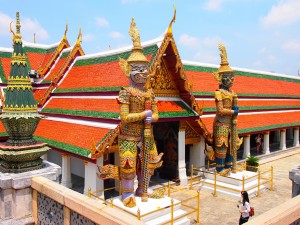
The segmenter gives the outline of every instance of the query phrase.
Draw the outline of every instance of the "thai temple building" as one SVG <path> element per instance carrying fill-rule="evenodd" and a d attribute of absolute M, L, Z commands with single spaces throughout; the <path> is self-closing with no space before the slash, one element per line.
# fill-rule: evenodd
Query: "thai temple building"
<path fill-rule="evenodd" d="M 38 110 L 43 116 L 34 134 L 36 140 L 47 143 L 50 148 L 44 159 L 61 166 L 62 170 L 61 183 L 67 187 L 73 187 L 72 174 L 84 179 L 84 188 L 82 192 L 86 194 L 89 187 L 93 190 L 99 190 L 111 184 L 96 177 L 98 170 L 97 165 L 118 164 L 118 151 L 117 138 L 120 123 L 119 106 L 116 99 L 122 87 L 128 86 L 129 82 L 119 64 L 119 58 L 127 59 L 131 52 L 132 46 L 87 55 L 81 47 L 82 35 L 81 29 L 75 43 L 69 43 L 67 36 L 68 26 L 56 44 L 45 45 L 23 41 L 23 48 L 32 85 L 35 99 L 38 103 Z M 212 73 L 218 70 L 219 66 L 188 61 L 181 59 L 170 25 L 166 33 L 156 39 L 142 42 L 143 53 L 150 62 L 149 71 L 154 74 L 148 85 L 152 88 L 158 101 L 159 120 L 153 126 L 158 152 L 163 152 L 163 166 L 157 170 L 156 176 L 186 184 L 191 164 L 197 167 L 204 166 L 206 162 L 206 157 L 204 153 L 206 144 L 211 142 L 213 130 L 213 125 L 216 109 L 214 97 L 214 91 L 219 87 Z M 299 145 L 300 109 L 300 77 L 260 71 L 254 71 L 235 67 L 231 65 L 235 75 L 235 82 L 231 89 L 237 93 L 239 109 L 237 130 L 239 135 L 244 140 L 238 152 L 239 160 L 256 154 L 255 145 L 255 137 L 260 133 L 263 137 L 263 150 L 258 154 L 269 154 L 273 151 L 271 147 L 275 145 L 281 150 Z M 0 96 L 2 109 L 6 97 L 12 57 L 13 49 L 0 47 Z M 7 141 L 8 135 L 4 127 L 0 122 L 0 133 L 2 142 Z"/>

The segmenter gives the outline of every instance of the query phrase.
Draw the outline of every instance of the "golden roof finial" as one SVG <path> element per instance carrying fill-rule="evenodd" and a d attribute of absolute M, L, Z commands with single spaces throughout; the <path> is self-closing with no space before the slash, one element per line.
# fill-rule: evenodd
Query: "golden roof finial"
<path fill-rule="evenodd" d="M 36 34 L 34 32 L 34 42 L 36 45 Z"/>
<path fill-rule="evenodd" d="M 13 35 L 14 38 L 15 34 L 12 28 L 12 25 L 13 21 L 11 21 L 10 24 L 10 31 Z"/>
<path fill-rule="evenodd" d="M 173 5 L 174 9 L 174 14 L 172 20 L 171 19 L 170 23 L 168 27 L 167 34 L 172 34 L 172 24 L 175 23 L 176 19 L 176 7 L 177 6 Z"/>
<path fill-rule="evenodd" d="M 66 35 L 68 31 L 68 23 L 67 21 L 65 30 L 64 34 L 63 39 L 67 39 Z"/>
<path fill-rule="evenodd" d="M 76 45 L 80 45 L 80 44 L 82 41 L 82 32 L 81 27 L 80 27 L 78 36 L 76 41 Z"/>

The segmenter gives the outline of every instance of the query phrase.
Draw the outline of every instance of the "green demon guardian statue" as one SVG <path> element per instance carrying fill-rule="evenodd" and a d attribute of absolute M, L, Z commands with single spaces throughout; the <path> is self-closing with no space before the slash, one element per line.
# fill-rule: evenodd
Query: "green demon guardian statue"
<path fill-rule="evenodd" d="M 236 118 L 239 112 L 239 108 L 237 105 L 237 96 L 235 92 L 230 89 L 234 82 L 234 72 L 229 66 L 227 56 L 226 49 L 223 44 L 219 44 L 219 46 L 221 61 L 220 67 L 217 72 L 212 73 L 219 84 L 219 89 L 215 91 L 214 95 L 216 104 L 216 114 L 213 125 L 213 146 L 207 146 L 207 154 L 210 160 L 215 160 L 216 164 L 216 168 L 217 172 L 221 175 L 227 175 L 231 170 L 236 173 L 236 157 L 237 151 L 242 143 L 242 139 L 239 139 L 236 129 L 237 120 Z"/>
<path fill-rule="evenodd" d="M 152 90 L 145 87 L 150 75 L 148 71 L 148 61 L 142 52 L 142 48 L 140 40 L 140 35 L 135 23 L 134 19 L 132 19 L 129 31 L 133 44 L 132 52 L 128 59 L 120 59 L 120 66 L 130 81 L 130 87 L 123 87 L 117 100 L 120 107 L 120 131 L 118 137 L 120 167 L 116 170 L 116 166 L 108 165 L 102 167 L 98 167 L 101 174 L 100 178 L 114 177 L 108 174 L 112 171 L 116 174 L 115 179 L 120 179 L 122 186 L 122 200 L 124 205 L 128 207 L 132 207 L 136 206 L 135 195 L 142 197 L 142 201 L 147 201 L 148 197 L 153 198 L 160 198 L 164 195 L 164 190 L 154 191 L 148 188 L 150 179 L 154 172 L 154 169 L 162 166 L 162 153 L 158 155 L 151 125 L 158 120 L 157 101 Z M 137 174 L 138 187 L 134 193 L 134 180 Z"/>

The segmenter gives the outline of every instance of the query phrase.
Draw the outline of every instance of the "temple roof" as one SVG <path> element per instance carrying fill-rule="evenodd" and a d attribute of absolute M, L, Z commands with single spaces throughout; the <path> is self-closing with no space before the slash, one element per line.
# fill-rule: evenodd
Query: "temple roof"
<path fill-rule="evenodd" d="M 300 110 L 287 110 L 285 111 L 280 111 L 253 113 L 239 113 L 238 118 L 237 128 L 239 134 L 245 134 L 254 133 L 273 130 L 278 129 L 292 127 L 296 127 L 300 126 Z M 206 126 L 209 131 L 212 132 L 213 126 L 214 115 L 208 115 L 202 117 L 202 121 Z"/>
<path fill-rule="evenodd" d="M 34 87 L 34 98 L 40 102 L 40 111 L 48 118 L 42 119 L 35 133 L 36 138 L 45 142 L 56 149 L 85 158 L 90 158 L 93 147 L 112 143 L 120 121 L 119 116 L 119 106 L 116 99 L 121 88 L 129 85 L 128 79 L 123 72 L 119 64 L 119 57 L 127 59 L 131 53 L 132 46 L 117 49 L 95 54 L 84 55 L 78 40 L 71 48 L 64 35 L 63 39 L 58 43 L 51 45 L 42 45 L 24 42 L 24 48 L 29 68 L 40 72 L 42 76 L 42 82 Z M 211 72 L 218 70 L 219 66 L 181 60 L 173 35 L 169 32 L 156 39 L 142 43 L 143 52 L 150 63 L 149 70 L 155 74 L 154 81 L 151 86 L 158 99 L 159 122 L 178 121 L 187 121 L 191 129 L 197 133 L 206 136 L 212 131 L 212 125 L 216 109 L 215 108 L 214 91 L 218 88 L 218 84 Z M 300 126 L 300 78 L 261 71 L 253 71 L 231 67 L 235 72 L 235 82 L 232 88 L 238 95 L 240 111 L 238 118 L 238 134 L 244 134 L 296 126 Z M 0 48 L 0 76 L 3 90 L 9 75 L 12 49 Z M 0 125 L 0 136 L 7 136 L 4 127 Z"/>
<path fill-rule="evenodd" d="M 260 71 L 249 70 L 238 68 L 231 67 L 234 71 L 235 75 L 235 80 L 234 84 L 231 89 L 237 93 L 239 97 L 250 97 L 287 98 L 300 98 L 300 78 L 294 76 L 290 76 L 279 74 Z M 214 91 L 218 88 L 218 84 L 211 73 L 217 71 L 219 65 L 202 64 L 194 62 L 187 61 L 183 61 L 184 67 L 185 72 L 189 80 L 193 87 L 193 93 L 197 96 L 213 96 Z"/>

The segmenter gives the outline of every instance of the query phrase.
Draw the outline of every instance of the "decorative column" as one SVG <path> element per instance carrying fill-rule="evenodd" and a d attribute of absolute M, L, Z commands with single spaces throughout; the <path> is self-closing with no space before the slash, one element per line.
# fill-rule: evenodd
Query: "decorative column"
<path fill-rule="evenodd" d="M 72 187 L 71 176 L 71 169 L 70 156 L 66 154 L 62 154 L 62 173 L 61 184 L 64 186 L 68 188 L 70 188 Z"/>
<path fill-rule="evenodd" d="M 204 137 L 201 137 L 201 138 L 200 142 L 194 143 L 190 149 L 190 166 L 193 165 L 195 167 L 200 167 L 205 166 L 205 156 L 204 152 L 205 146 L 205 142 Z"/>
<path fill-rule="evenodd" d="M 270 154 L 269 143 L 270 132 L 265 132 L 264 135 L 263 150 L 263 154 Z"/>
<path fill-rule="evenodd" d="M 299 146 L 299 127 L 295 127 L 294 130 L 294 136 L 293 141 L 294 139 L 293 143 L 294 148 L 295 147 Z"/>
<path fill-rule="evenodd" d="M 282 150 L 285 150 L 286 148 L 286 129 L 281 129 L 280 142 L 280 148 L 278 149 Z"/>
<path fill-rule="evenodd" d="M 180 122 L 179 130 L 178 135 L 178 170 L 180 182 L 180 184 L 184 186 L 187 185 L 186 167 L 185 156 L 185 122 Z"/>
<path fill-rule="evenodd" d="M 248 158 L 246 157 L 250 156 L 250 134 L 249 134 L 245 136 L 244 137 L 244 145 L 243 158 Z"/>
<path fill-rule="evenodd" d="M 103 166 L 103 157 L 99 157 L 101 158 L 98 158 L 96 164 L 92 162 L 86 161 L 85 162 L 85 173 L 84 190 L 84 194 L 87 195 L 88 193 L 88 188 L 91 188 L 92 193 L 93 192 L 104 189 L 104 180 L 98 178 L 97 176 L 98 170 L 97 165 Z M 97 195 L 102 198 L 104 198 L 104 192 L 101 192 L 97 193 Z"/>

